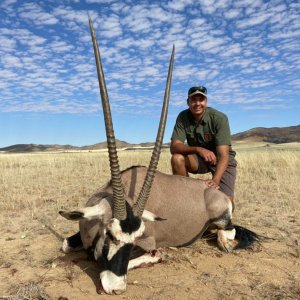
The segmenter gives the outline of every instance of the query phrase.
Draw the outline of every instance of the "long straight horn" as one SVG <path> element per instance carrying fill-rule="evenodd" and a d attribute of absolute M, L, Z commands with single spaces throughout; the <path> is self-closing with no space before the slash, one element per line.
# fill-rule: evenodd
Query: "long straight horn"
<path fill-rule="evenodd" d="M 153 180 L 154 180 L 155 174 L 159 159 L 160 155 L 167 117 L 168 108 L 170 92 L 173 66 L 174 62 L 175 46 L 173 45 L 172 53 L 171 55 L 167 80 L 162 111 L 155 145 L 152 154 L 150 162 L 144 182 L 141 190 L 137 200 L 133 207 L 133 211 L 136 216 L 141 216 L 144 210 L 147 200 L 149 196 Z"/>
<path fill-rule="evenodd" d="M 100 91 L 105 122 L 107 141 L 109 156 L 111 175 L 111 179 L 113 191 L 113 216 L 118 219 L 122 220 L 126 219 L 126 208 L 123 185 L 122 186 L 121 176 L 118 159 L 115 139 L 110 108 L 110 107 L 102 65 L 101 60 L 98 44 L 96 38 L 94 29 L 91 18 L 89 16 L 89 25 L 93 44 L 96 63 Z"/>

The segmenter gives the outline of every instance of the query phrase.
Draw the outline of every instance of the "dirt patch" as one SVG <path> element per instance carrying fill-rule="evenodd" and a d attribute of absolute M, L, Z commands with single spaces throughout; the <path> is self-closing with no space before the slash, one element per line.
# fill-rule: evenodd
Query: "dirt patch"
<path fill-rule="evenodd" d="M 99 270 L 95 262 L 89 260 L 85 252 L 79 252 L 67 255 L 59 251 L 62 237 L 75 232 L 77 225 L 66 221 L 57 217 L 27 220 L 16 213 L 13 217 L 8 217 L 1 229 L 1 242 L 2 252 L 0 256 L 0 297 L 11 299 L 111 299 L 118 297 L 120 299 L 267 299 L 300 299 L 299 270 L 299 243 L 289 228 L 281 229 L 262 227 L 250 228 L 255 231 L 272 238 L 249 250 L 241 250 L 228 254 L 220 252 L 212 240 L 199 240 L 190 247 L 175 249 L 164 249 L 164 258 L 163 262 L 154 266 L 130 271 L 128 275 L 128 284 L 126 293 L 119 296 L 98 295 L 96 291 L 98 284 Z"/>

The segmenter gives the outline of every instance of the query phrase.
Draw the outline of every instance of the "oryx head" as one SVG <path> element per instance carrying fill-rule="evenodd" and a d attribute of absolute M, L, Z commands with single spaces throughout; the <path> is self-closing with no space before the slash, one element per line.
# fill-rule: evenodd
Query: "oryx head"
<path fill-rule="evenodd" d="M 102 250 L 101 261 L 103 270 L 100 274 L 100 279 L 103 290 L 107 293 L 120 293 L 126 290 L 126 277 L 130 254 L 132 248 L 136 238 L 140 237 L 143 233 L 145 228 L 143 221 L 141 217 L 143 213 L 150 191 L 155 174 L 160 154 L 166 122 L 174 58 L 175 47 L 173 47 L 169 68 L 163 105 L 160 122 L 155 145 L 145 179 L 141 190 L 137 200 L 132 207 L 127 204 L 122 183 L 117 153 L 109 102 L 101 60 L 100 54 L 92 22 L 89 16 L 89 23 L 94 50 L 104 117 L 105 123 L 111 174 L 111 183 L 113 191 L 113 217 L 106 231 L 105 241 Z"/>

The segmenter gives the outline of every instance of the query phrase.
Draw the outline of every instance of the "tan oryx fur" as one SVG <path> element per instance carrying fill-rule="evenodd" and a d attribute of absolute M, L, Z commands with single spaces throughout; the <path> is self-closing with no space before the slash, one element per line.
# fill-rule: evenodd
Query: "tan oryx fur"
<path fill-rule="evenodd" d="M 147 251 L 150 251 L 162 247 L 187 245 L 191 243 L 205 231 L 209 225 L 213 223 L 217 224 L 219 228 L 226 228 L 231 218 L 232 208 L 230 199 L 223 193 L 216 189 L 207 187 L 203 181 L 196 179 L 181 176 L 165 174 L 157 171 L 146 206 L 146 211 L 150 212 L 164 220 L 153 222 L 145 222 L 146 228 L 143 236 L 135 241 L 135 244 Z M 128 202 L 132 205 L 135 201 L 143 183 L 147 169 L 144 167 L 133 167 L 126 170 L 121 173 L 122 180 L 125 191 L 128 197 Z M 94 228 L 102 225 L 83 219 L 80 222 L 81 235 L 85 250 L 91 247 L 97 230 Z M 86 206 L 94 206 L 97 214 L 99 210 L 97 203 L 106 202 L 106 210 L 105 215 L 111 216 L 111 212 L 108 201 L 111 197 L 105 197 L 106 194 L 111 194 L 111 186 L 107 184 L 88 200 Z M 85 233 L 89 233 L 87 239 Z"/>

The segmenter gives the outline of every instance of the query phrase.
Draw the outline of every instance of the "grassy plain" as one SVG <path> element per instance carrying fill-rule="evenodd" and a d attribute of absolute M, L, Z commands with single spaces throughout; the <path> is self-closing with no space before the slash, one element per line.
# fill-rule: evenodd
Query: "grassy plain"
<path fill-rule="evenodd" d="M 240 143 L 235 145 L 238 163 L 238 176 L 236 186 L 236 209 L 233 222 L 272 238 L 251 251 L 240 251 L 227 255 L 220 252 L 215 246 L 204 240 L 198 241 L 190 247 L 177 250 L 166 249 L 166 261 L 162 264 L 152 267 L 151 271 L 142 269 L 132 270 L 128 276 L 128 290 L 120 299 L 199 299 L 199 292 L 207 299 L 300 299 L 300 275 L 299 271 L 300 247 L 300 143 L 278 145 L 258 143 Z M 0 296 L 12 299 L 24 299 L 28 293 L 32 299 L 56 299 L 63 297 L 67 299 L 104 299 L 107 297 L 96 295 L 97 267 L 91 262 L 87 262 L 83 253 L 69 257 L 59 252 L 62 237 L 77 231 L 77 224 L 62 219 L 57 212 L 62 208 L 75 208 L 84 205 L 90 195 L 110 178 L 107 154 L 103 152 L 81 152 L 77 153 L 48 153 L 0 154 L 0 206 L 1 216 L 0 243 L 2 250 L 0 257 Z M 133 165 L 148 165 L 151 151 L 120 151 L 119 158 L 121 170 Z M 161 172 L 171 173 L 169 151 L 165 150 L 162 154 L 158 168 Z"/>

